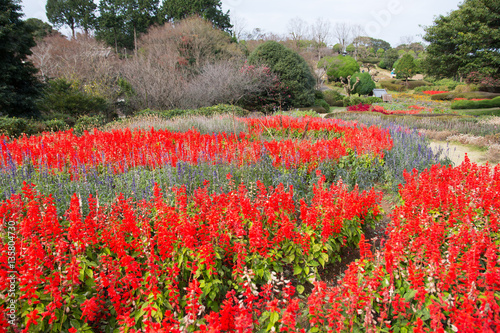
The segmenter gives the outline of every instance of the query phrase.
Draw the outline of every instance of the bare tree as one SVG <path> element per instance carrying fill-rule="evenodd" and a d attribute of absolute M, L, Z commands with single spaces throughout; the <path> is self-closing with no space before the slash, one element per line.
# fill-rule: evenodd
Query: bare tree
<path fill-rule="evenodd" d="M 233 35 L 238 41 L 244 39 L 247 35 L 248 37 L 248 32 L 246 32 L 247 22 L 243 17 L 236 15 L 231 15 L 231 23 L 233 26 L 232 30 L 233 34 Z"/>
<path fill-rule="evenodd" d="M 296 49 L 300 49 L 299 44 L 300 41 L 308 38 L 309 32 L 309 28 L 306 22 L 299 17 L 296 17 L 288 21 L 287 27 L 288 35 L 289 35 L 291 39 L 295 44 Z"/>
<path fill-rule="evenodd" d="M 354 58 L 357 60 L 359 48 L 359 42 L 362 40 L 360 39 L 364 31 L 363 27 L 359 24 L 354 24 L 352 25 L 351 26 L 351 35 L 355 49 Z"/>
<path fill-rule="evenodd" d="M 321 60 L 322 49 L 326 47 L 329 41 L 331 33 L 331 24 L 329 20 L 322 18 L 317 18 L 315 22 L 311 27 L 311 36 L 314 41 L 315 42 L 318 54 L 318 60 Z"/>
<path fill-rule="evenodd" d="M 258 93 L 270 87 L 274 81 L 274 77 L 266 68 L 262 67 L 246 66 L 239 62 L 231 60 L 224 60 L 216 63 L 207 64 L 202 68 L 201 73 L 190 81 L 186 88 L 185 96 L 182 107 L 190 107 L 194 108 L 213 105 L 223 103 L 235 104 L 247 95 Z"/>
<path fill-rule="evenodd" d="M 32 50 L 31 60 L 40 71 L 43 80 L 58 78 L 63 78 L 69 81 L 78 81 L 85 90 L 112 100 L 116 95 L 116 81 L 119 75 L 119 61 L 113 52 L 105 44 L 95 40 L 93 37 L 83 34 L 77 34 L 76 38 L 69 40 L 62 36 L 56 35 L 46 37 L 41 41 Z"/>
<path fill-rule="evenodd" d="M 339 22 L 334 25 L 333 31 L 333 35 L 336 39 L 341 46 L 342 44 L 342 52 L 345 52 L 345 50 L 347 46 L 350 42 L 352 37 L 352 27 L 349 23 L 343 22 Z"/>

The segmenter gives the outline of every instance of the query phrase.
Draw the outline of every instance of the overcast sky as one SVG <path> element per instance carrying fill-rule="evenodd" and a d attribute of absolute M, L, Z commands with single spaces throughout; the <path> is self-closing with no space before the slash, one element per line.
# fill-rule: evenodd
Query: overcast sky
<path fill-rule="evenodd" d="M 361 25 L 367 36 L 382 39 L 390 43 L 394 47 L 400 44 L 401 36 L 413 36 L 416 41 L 421 41 L 420 36 L 424 34 L 424 30 L 420 26 L 427 26 L 432 25 L 434 17 L 444 15 L 457 8 L 462 1 L 458 0 L 387 0 L 383 1 L 369 0 L 230 0 L 222 0 L 222 7 L 224 11 L 230 10 L 230 16 L 249 31 L 255 28 L 259 28 L 266 32 L 271 32 L 279 34 L 286 34 L 289 21 L 294 18 L 299 17 L 309 24 L 313 24 L 317 18 L 329 20 L 332 26 L 337 22 L 344 22 Z M 45 14 L 45 0 L 22 0 L 23 11 L 26 18 L 34 17 L 47 21 Z M 336 43 L 332 38 L 331 42 Z"/>

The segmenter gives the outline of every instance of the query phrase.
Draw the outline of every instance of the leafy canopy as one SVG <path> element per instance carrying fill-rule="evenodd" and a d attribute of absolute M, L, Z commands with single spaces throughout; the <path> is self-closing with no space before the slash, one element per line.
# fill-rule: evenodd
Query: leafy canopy
<path fill-rule="evenodd" d="M 360 67 L 358 63 L 353 57 L 347 56 L 339 55 L 335 57 L 326 57 L 322 58 L 318 64 L 318 67 L 325 68 L 327 72 L 328 80 L 338 81 L 342 77 L 344 78 L 360 71 Z"/>
<path fill-rule="evenodd" d="M 408 78 L 413 76 L 416 72 L 417 66 L 413 57 L 409 54 L 405 54 L 398 62 L 395 68 L 395 71 L 398 78 L 403 78 L 407 80 L 408 80 Z"/>
<path fill-rule="evenodd" d="M 17 1 L 11 0 L 0 0 L 0 108 L 0 114 L 13 116 L 26 115 L 34 115 L 36 112 L 35 101 L 39 94 L 40 90 L 40 84 L 35 76 L 37 72 L 36 68 L 27 60 L 27 56 L 31 54 L 31 47 L 35 46 L 32 31 L 26 23 L 21 20 L 22 15 L 20 6 Z"/>
<path fill-rule="evenodd" d="M 367 95 L 371 93 L 375 87 L 376 86 L 370 74 L 365 72 L 366 73 L 355 73 L 351 78 L 351 88 L 355 83 L 357 78 L 359 77 L 360 81 L 357 83 L 352 92 L 361 95 Z"/>
<path fill-rule="evenodd" d="M 315 100 L 314 90 L 316 81 L 306 61 L 297 53 L 274 41 L 267 41 L 254 50 L 250 55 L 248 61 L 252 65 L 257 65 L 261 64 L 269 67 L 271 71 L 278 75 L 280 80 L 290 94 L 289 100 L 290 106 L 311 106 Z M 286 96 L 281 96 L 285 99 L 289 98 Z"/>
<path fill-rule="evenodd" d="M 47 0 L 46 7 L 46 15 L 50 23 L 57 27 L 65 26 L 69 26 L 72 32 L 72 36 L 75 37 L 75 28 L 83 28 L 86 34 L 91 30 L 96 28 L 96 14 L 97 5 L 91 0 Z"/>
<path fill-rule="evenodd" d="M 426 33 L 423 38 L 430 43 L 426 50 L 427 54 L 423 66 L 425 71 L 430 75 L 437 77 L 464 77 L 468 74 L 476 71 L 496 77 L 500 77 L 500 0 L 465 0 L 458 9 L 445 16 L 440 16 L 436 18 L 433 25 L 425 28 Z"/>

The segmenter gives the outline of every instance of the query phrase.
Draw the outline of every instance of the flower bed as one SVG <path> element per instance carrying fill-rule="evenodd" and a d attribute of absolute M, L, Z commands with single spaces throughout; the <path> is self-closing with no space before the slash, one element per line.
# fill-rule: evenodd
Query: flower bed
<path fill-rule="evenodd" d="M 427 91 L 423 91 L 424 94 L 429 95 L 434 95 L 438 94 L 447 93 L 450 91 L 437 91 L 429 90 Z"/>
<path fill-rule="evenodd" d="M 261 119 L 252 121 L 248 120 L 250 134 L 241 133 L 237 136 L 224 133 L 209 135 L 203 135 L 194 130 L 183 133 L 171 132 L 167 130 L 150 131 L 140 130 L 117 130 L 110 132 L 95 131 L 77 137 L 72 131 L 49 133 L 39 136 L 24 137 L 14 140 L 5 140 L 0 146 L 0 155 L 4 166 L 11 164 L 19 166 L 30 162 L 36 169 L 42 166 L 61 171 L 76 172 L 82 166 L 93 168 L 110 165 L 115 172 L 124 172 L 129 169 L 137 167 L 157 168 L 166 165 L 176 166 L 178 160 L 195 164 L 203 162 L 222 163 L 233 163 L 239 166 L 254 163 L 265 155 L 271 158 L 275 166 L 308 165 L 314 167 L 317 163 L 326 159 L 335 160 L 354 151 L 370 152 L 382 156 L 384 149 L 390 149 L 392 143 L 387 132 L 376 127 L 357 126 L 353 123 L 336 124 L 332 122 L 326 122 L 313 118 L 294 118 L 281 116 Z M 264 131 L 263 126 L 272 128 L 279 131 L 303 132 L 332 133 L 329 138 L 324 138 L 320 135 L 313 140 L 284 139 L 280 140 L 260 140 L 254 137 Z"/>
<path fill-rule="evenodd" d="M 1 290 L 9 290 L 9 277 L 13 269 L 8 263 L 9 253 L 15 253 L 15 267 L 18 286 L 9 297 L 17 300 L 18 312 L 24 319 L 14 325 L 39 332 L 66 331 L 74 327 L 77 331 L 140 328 L 153 332 L 181 332 L 181 328 L 190 330 L 201 328 L 203 323 L 216 324 L 223 330 L 240 328 L 261 315 L 258 311 L 246 313 L 244 318 L 235 319 L 233 315 L 241 310 L 230 305 L 236 295 L 248 305 L 263 304 L 272 298 L 276 302 L 282 292 L 292 297 L 295 289 L 302 294 L 304 283 L 318 279 L 318 267 L 338 260 L 341 247 L 355 245 L 362 235 L 365 224 L 371 224 L 379 215 L 380 193 L 350 191 L 341 183 L 325 187 L 323 178 L 314 186 L 314 196 L 309 205 L 303 200 L 298 208 L 292 199 L 293 189 L 285 190 L 282 185 L 267 189 L 257 182 L 256 193 L 252 194 L 243 185 L 227 193 L 211 195 L 202 187 L 192 196 L 186 196 L 184 188 L 170 189 L 171 200 L 166 201 L 162 190 L 157 188 L 151 201 L 134 202 L 119 195 L 111 206 L 100 206 L 98 198 L 89 198 L 90 213 L 82 216 L 80 199 L 75 195 L 63 219 L 57 218 L 55 204 L 51 196 L 43 196 L 27 184 L 22 193 L 0 203 L 0 216 L 3 221 L 11 221 L 15 246 L 4 242 L 0 262 Z M 294 282 L 295 288 L 288 283 L 276 284 L 276 273 L 282 273 Z M 0 301 L 0 311 L 5 314 L 10 303 L 4 297 Z M 7 319 L 1 316 L 0 327 L 7 328 Z"/>
<path fill-rule="evenodd" d="M 432 109 L 421 106 L 413 105 L 408 106 L 408 110 L 388 110 L 381 106 L 376 105 L 362 104 L 355 105 L 347 108 L 348 111 L 357 112 L 376 112 L 388 115 L 392 115 L 397 114 L 405 115 L 418 114 L 424 111 L 428 112 L 432 112 Z"/>

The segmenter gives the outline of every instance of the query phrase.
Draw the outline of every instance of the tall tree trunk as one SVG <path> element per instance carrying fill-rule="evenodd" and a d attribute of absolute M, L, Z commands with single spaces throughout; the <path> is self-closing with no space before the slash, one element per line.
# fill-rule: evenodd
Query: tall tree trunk
<path fill-rule="evenodd" d="M 134 26 L 134 55 L 137 56 L 137 36 L 135 24 Z"/>

